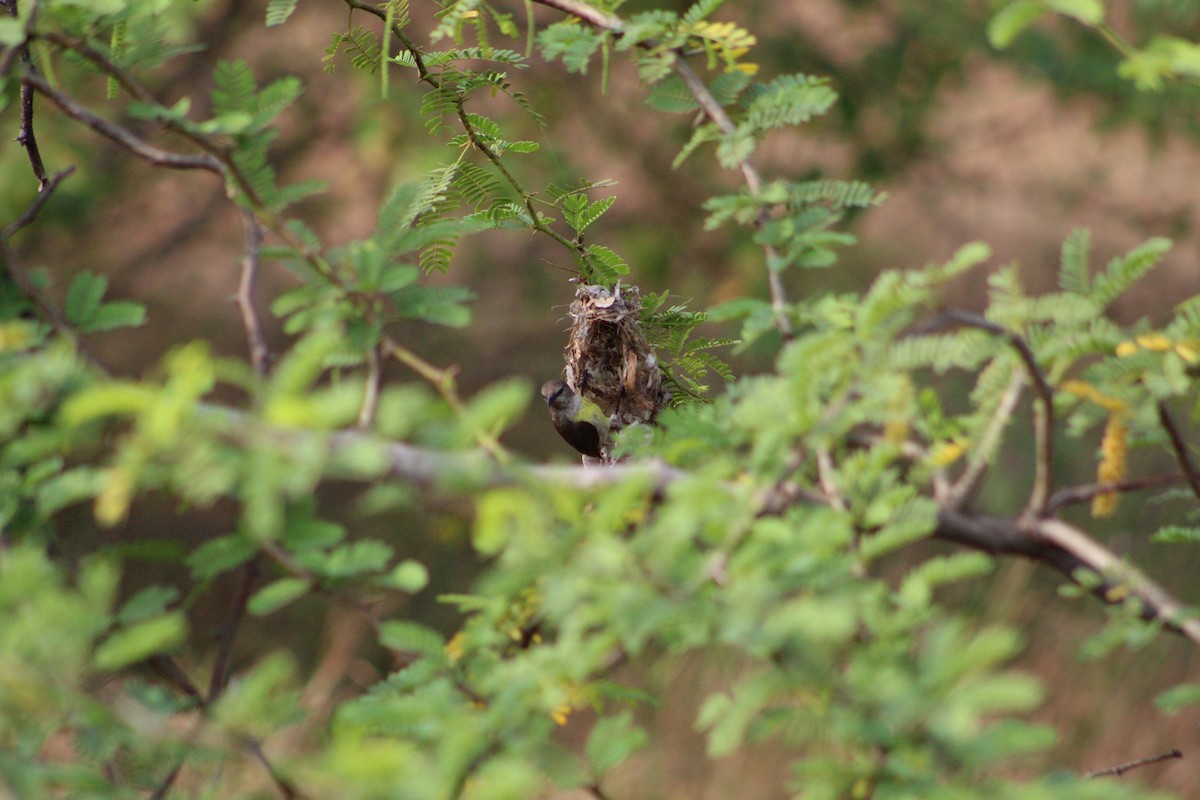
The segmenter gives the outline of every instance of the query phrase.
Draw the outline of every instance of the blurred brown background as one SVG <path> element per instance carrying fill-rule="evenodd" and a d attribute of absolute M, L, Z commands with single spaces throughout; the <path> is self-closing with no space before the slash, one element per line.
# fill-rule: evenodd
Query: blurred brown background
<path fill-rule="evenodd" d="M 885 204 L 846 221 L 860 240 L 831 271 L 787 275 L 792 296 L 863 288 L 880 269 L 923 265 L 976 238 L 994 247 L 993 266 L 1017 261 L 1030 288 L 1052 286 L 1060 243 L 1075 226 L 1092 228 L 1095 266 L 1157 234 L 1177 242 L 1166 262 L 1114 311 L 1121 320 L 1163 319 L 1178 300 L 1200 291 L 1197 254 L 1200 94 L 1184 86 L 1142 95 L 1115 76 L 1116 56 L 1090 33 L 1054 22 L 1026 33 L 1009 53 L 995 53 L 983 42 L 989 3 L 958 0 L 809 0 L 784 4 L 744 0 L 719 11 L 759 34 L 760 77 L 798 71 L 828 75 L 843 99 L 830 115 L 799 134 L 779 135 L 759 150 L 763 176 L 866 178 L 891 195 Z M 48 267 L 59 292 L 84 267 L 110 276 L 113 294 L 146 302 L 150 322 L 138 331 L 94 337 L 95 350 L 120 373 L 143 374 L 174 344 L 205 337 L 225 354 L 241 356 L 246 347 L 232 298 L 243 244 L 239 220 L 211 175 L 154 171 L 41 107 L 38 122 L 48 169 L 81 164 L 19 246 L 26 265 Z M 605 93 L 597 69 L 579 77 L 534 56 L 530 70 L 510 70 L 510 79 L 549 120 L 542 132 L 502 98 L 472 108 L 504 117 L 515 138 L 537 138 L 543 149 L 516 162 L 515 173 L 530 188 L 585 178 L 615 180 L 618 202 L 589 235 L 619 251 L 633 267 L 632 282 L 704 308 L 740 294 L 766 295 L 760 252 L 739 233 L 703 231 L 702 200 L 737 183 L 701 152 L 674 171 L 670 162 L 690 132 L 691 116 L 666 116 L 646 109 L 633 67 L 616 56 Z M 167 103 L 188 95 L 202 114 L 213 64 L 221 58 L 247 58 L 261 83 L 288 73 L 304 77 L 307 93 L 283 118 L 272 153 L 284 181 L 324 178 L 331 187 L 297 209 L 330 245 L 370 233 L 379 202 L 396 182 L 418 177 L 450 151 L 428 135 L 419 112 L 420 88 L 400 69 L 392 73 L 390 98 L 379 99 L 377 78 L 356 73 L 342 56 L 333 75 L 322 72 L 321 52 L 349 18 L 340 0 L 308 0 L 282 29 L 263 28 L 264 2 L 207 2 L 196 35 L 208 49 L 168 63 L 155 90 Z M 1064 734 L 1051 764 L 1073 772 L 1109 766 L 1179 747 L 1186 758 L 1142 771 L 1140 780 L 1190 796 L 1200 793 L 1195 712 L 1165 718 L 1151 704 L 1158 690 L 1198 676 L 1195 650 L 1166 635 L 1139 654 L 1120 654 L 1098 665 L 1079 661 L 1077 644 L 1100 626 L 1104 611 L 1094 602 L 1055 599 L 1056 578 L 1022 563 L 1005 562 L 987 587 L 973 586 L 948 598 L 983 621 L 1010 621 L 1024 629 L 1030 642 L 1021 664 L 1046 680 L 1049 700 L 1037 717 L 1054 723 Z M 458 364 L 465 394 L 507 375 L 526 376 L 532 389 L 530 414 L 505 440 L 532 459 L 571 457 L 533 403 L 533 388 L 559 371 L 571 285 L 568 257 L 551 242 L 499 231 L 463 243 L 448 275 L 432 278 L 473 287 L 475 324 L 459 332 L 412 324 L 398 338 L 438 364 Z M 779 796 L 775 753 L 763 753 L 758 787 L 741 761 L 700 766 L 692 723 L 696 697 L 723 673 L 720 665 L 681 664 L 674 673 L 645 676 L 672 697 L 655 715 L 668 743 L 629 780 L 668 796 Z M 322 511 L 430 563 L 436 586 L 400 610 L 448 626 L 453 618 L 430 598 L 440 590 L 466 590 L 473 570 L 461 518 L 437 514 L 401 519 L 357 516 L 354 487 L 334 487 L 321 498 Z M 1195 555 L 1146 542 L 1150 533 L 1184 506 L 1144 504 L 1132 496 L 1114 521 L 1089 526 L 1188 601 L 1198 601 Z M 333 669 L 332 686 L 370 677 L 371 665 L 345 636 L 346 620 L 331 615 L 322 633 L 304 617 L 327 609 L 300 604 L 289 621 L 308 631 L 310 655 Z M 1151 30 L 1197 38 L 1200 3 L 1168 0 L 1111 2 L 1113 24 L 1136 42 Z M 189 540 L 229 530 L 226 511 L 181 513 L 165 505 L 134 518 L 119 537 L 179 536 Z M 1 210 L 7 220 L 28 202 L 36 188 L 11 134 L 0 151 Z M 1017 507 L 1028 483 L 1019 440 L 983 504 L 1001 512 Z M 1060 447 L 1061 473 L 1084 483 L 1093 472 L 1095 439 Z M 963 280 L 949 303 L 969 308 L 982 306 L 986 273 Z M 741 373 L 769 368 L 771 348 L 760 346 L 734 362 Z M 260 286 L 263 306 L 292 279 L 273 265 Z M 243 641 L 244 659 L 271 637 L 262 625 Z M 417 7 L 412 31 L 429 31 L 431 9 Z M 1150 454 L 1137 463 L 1148 470 L 1166 465 Z M 358 13 L 351 22 L 376 30 L 376 20 Z M 8 109 L 0 123 L 15 133 L 14 110 Z M 270 339 L 280 349 L 286 340 L 275 326 Z M 397 368 L 389 380 L 412 379 Z"/>

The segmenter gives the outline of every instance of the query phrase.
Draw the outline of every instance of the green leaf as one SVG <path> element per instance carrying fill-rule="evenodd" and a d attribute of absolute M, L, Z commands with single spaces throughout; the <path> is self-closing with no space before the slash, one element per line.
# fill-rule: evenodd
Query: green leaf
<path fill-rule="evenodd" d="M 300 578 L 288 577 L 279 579 L 257 591 L 250 599 L 247 604 L 247 608 L 253 615 L 264 616 L 281 608 L 304 595 L 311 589 L 310 581 Z"/>
<path fill-rule="evenodd" d="M 269 0 L 266 11 L 266 26 L 270 27 L 284 24 L 293 13 L 298 3 L 298 0 Z"/>
<path fill-rule="evenodd" d="M 376 580 L 377 584 L 412 594 L 418 592 L 428 584 L 429 578 L 428 569 L 420 562 L 410 559 L 406 559 L 400 563 L 389 573 Z"/>
<path fill-rule="evenodd" d="M 1047 0 L 1047 4 L 1051 10 L 1074 18 L 1087 25 L 1096 25 L 1103 21 L 1105 9 L 1102 0 Z"/>
<path fill-rule="evenodd" d="M 1177 525 L 1168 525 L 1161 528 L 1151 536 L 1151 541 L 1158 543 L 1183 544 L 1200 543 L 1200 528 Z"/>
<path fill-rule="evenodd" d="M 69 287 L 65 301 L 64 312 L 69 322 L 77 326 L 83 326 L 89 324 L 99 308 L 108 283 L 106 277 L 83 271 L 76 276 Z"/>
<path fill-rule="evenodd" d="M 232 569 L 250 560 L 259 551 L 256 543 L 244 535 L 235 534 L 215 539 L 205 543 L 192 552 L 185 560 L 194 577 L 199 580 L 207 580 Z"/>
<path fill-rule="evenodd" d="M 10 47 L 19 45 L 23 43 L 26 35 L 25 22 L 21 20 L 4 17 L 0 19 L 0 46 Z"/>
<path fill-rule="evenodd" d="M 431 628 L 411 621 L 387 621 L 380 625 L 379 643 L 384 647 L 396 651 L 415 653 L 424 656 L 438 656 L 443 654 L 445 643 L 441 635 Z"/>
<path fill-rule="evenodd" d="M 118 623 L 126 626 L 160 614 L 166 611 L 168 605 L 176 601 L 181 594 L 176 587 L 170 586 L 153 585 L 141 590 L 124 603 L 116 618 Z"/>
<path fill-rule="evenodd" d="M 470 400 L 462 416 L 463 425 L 470 434 L 480 433 L 495 436 L 508 427 L 522 416 L 527 408 L 533 393 L 532 388 L 526 380 L 521 378 L 509 378 L 497 382 L 487 387 Z"/>
<path fill-rule="evenodd" d="M 652 86 L 645 99 L 646 104 L 658 111 L 669 113 L 686 113 L 694 111 L 699 108 L 699 104 L 683 82 L 682 78 L 676 75 L 672 75 Z"/>
<path fill-rule="evenodd" d="M 988 42 L 996 49 L 1005 49 L 1014 41 L 1017 36 L 1046 13 L 1045 7 L 1035 0 L 1018 0 L 1005 6 L 995 13 L 990 20 L 987 29 Z"/>
<path fill-rule="evenodd" d="M 138 303 L 127 301 L 121 301 L 110 303 L 104 303 L 95 312 L 89 321 L 78 325 L 81 331 L 87 333 L 104 331 L 126 327 L 138 327 L 145 323 L 146 315 L 146 310 L 144 306 Z"/>
<path fill-rule="evenodd" d="M 1193 683 L 1177 686 L 1158 695 L 1155 699 L 1155 705 L 1160 709 L 1170 714 L 1176 713 L 1185 707 L 1200 704 L 1200 684 Z"/>
<path fill-rule="evenodd" d="M 614 716 L 604 717 L 597 721 L 588 736 L 585 747 L 585 751 L 594 775 L 600 777 L 623 762 L 634 752 L 645 745 L 648 737 L 643 729 L 633 724 L 631 711 L 626 710 Z"/>
<path fill-rule="evenodd" d="M 176 611 L 149 619 L 114 633 L 98 646 L 93 657 L 96 668 L 103 671 L 113 671 L 144 660 L 150 656 L 181 644 L 186 634 L 186 622 L 183 613 Z"/>

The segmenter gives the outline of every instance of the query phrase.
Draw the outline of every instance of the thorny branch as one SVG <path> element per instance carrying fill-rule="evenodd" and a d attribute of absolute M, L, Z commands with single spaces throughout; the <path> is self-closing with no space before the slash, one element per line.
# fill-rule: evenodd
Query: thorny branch
<path fill-rule="evenodd" d="M 1036 392 L 1035 437 L 1035 476 L 1026 512 L 1036 518 L 1047 516 L 1052 478 L 1053 444 L 1053 389 L 1049 384 L 1029 345 L 1022 336 L 975 313 L 956 309 L 942 311 L 941 318 L 988 332 L 1005 338 L 1018 353 L 1033 384 Z"/>
<path fill-rule="evenodd" d="M 972 449 L 966 468 L 951 488 L 947 502 L 952 507 L 957 508 L 968 502 L 978 489 L 984 478 L 997 448 L 1002 440 L 1002 436 L 1022 395 L 1025 385 L 1025 374 L 1017 368 L 978 442 Z"/>
<path fill-rule="evenodd" d="M 1188 618 L 1184 604 L 1080 529 L 1057 519 L 997 518 L 965 513 L 954 508 L 942 506 L 931 538 L 1000 556 L 1018 556 L 1045 564 L 1078 584 L 1081 572 L 1101 578 L 1099 585 L 1086 581 L 1093 594 L 1106 603 L 1120 602 L 1123 595 L 1140 600 L 1144 616 L 1200 645 L 1200 620 Z M 537 485 L 559 485 L 590 491 L 633 479 L 648 481 L 655 497 L 662 497 L 670 485 L 686 477 L 688 473 L 658 461 L 585 468 L 561 466 L 510 466 L 488 463 L 470 455 L 442 453 L 401 443 L 383 442 L 353 430 L 334 433 L 328 440 L 333 453 L 372 443 L 386 454 L 390 475 L 431 490 L 453 475 L 469 475 L 480 484 L 493 487 L 531 482 Z M 769 513 L 781 514 L 790 506 L 772 493 Z M 791 504 L 815 502 L 812 493 L 790 493 Z"/>
<path fill-rule="evenodd" d="M 1160 400 L 1157 407 L 1160 423 L 1167 433 L 1174 453 L 1189 486 L 1195 496 L 1200 500 L 1200 474 L 1198 474 L 1187 445 L 1182 435 L 1170 414 L 1165 402 Z"/>
<path fill-rule="evenodd" d="M 1109 775 L 1119 777 L 1131 770 L 1173 759 L 1180 759 L 1184 756 L 1178 748 L 1172 750 L 1113 767 L 1099 770 L 1089 771 L 1085 776 L 1089 778 L 1101 777 Z"/>
<path fill-rule="evenodd" d="M 188 155 L 169 152 L 153 146 L 140 139 L 127 129 L 103 119 L 73 99 L 53 87 L 41 77 L 32 73 L 26 73 L 22 78 L 23 84 L 30 86 L 48 99 L 68 116 L 82 123 L 151 164 L 176 169 L 199 169 L 209 171 L 224 177 L 224 170 L 220 161 L 210 154 Z"/>
<path fill-rule="evenodd" d="M 255 216 L 247 208 L 241 211 L 246 242 L 246 252 L 242 259 L 241 274 L 235 300 L 240 312 L 246 333 L 250 361 L 256 375 L 261 378 L 267 374 L 269 351 L 265 341 L 262 322 L 255 299 L 255 294 L 260 264 L 260 252 L 262 240 L 262 230 Z"/>

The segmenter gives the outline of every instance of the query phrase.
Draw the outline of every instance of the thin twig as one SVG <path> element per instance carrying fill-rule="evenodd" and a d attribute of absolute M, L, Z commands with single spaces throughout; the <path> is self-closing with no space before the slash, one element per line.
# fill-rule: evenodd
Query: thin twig
<path fill-rule="evenodd" d="M 1035 432 L 1035 471 L 1034 480 L 1027 506 L 1027 514 L 1037 517 L 1046 517 L 1052 479 L 1053 441 L 1053 391 L 1026 340 L 1019 334 L 991 321 L 976 313 L 955 309 L 942 311 L 942 318 L 1004 337 L 1019 355 L 1035 388 L 1036 394 L 1034 422 Z"/>
<path fill-rule="evenodd" d="M 361 430 L 367 430 L 372 426 L 377 412 L 381 380 L 381 362 L 377 346 L 372 346 L 367 352 L 367 374 L 364 381 L 364 396 L 357 421 L 357 427 Z"/>
<path fill-rule="evenodd" d="M 241 575 L 231 606 L 228 619 L 223 624 L 218 637 L 218 648 L 209 682 L 207 702 L 211 704 L 218 700 L 229 683 L 229 662 L 237 632 L 244 617 L 249 599 L 260 571 L 258 560 L 253 558 L 242 568 Z"/>
<path fill-rule="evenodd" d="M 86 125 L 102 135 L 152 164 L 175 169 L 199 169 L 209 171 L 223 177 L 225 173 L 222 163 L 209 153 L 187 155 L 168 152 L 146 143 L 128 130 L 98 116 L 65 94 L 56 89 L 38 75 L 28 73 L 22 77 L 23 84 L 29 85 L 52 102 L 66 115 Z"/>
<path fill-rule="evenodd" d="M 1186 476 L 1180 473 L 1172 473 L 1108 484 L 1090 484 L 1059 489 L 1051 497 L 1047 505 L 1047 514 L 1053 516 L 1064 506 L 1089 501 L 1099 495 L 1114 493 L 1136 491 L 1155 487 L 1179 484 L 1188 482 Z"/>
<path fill-rule="evenodd" d="M 156 654 L 149 657 L 145 663 L 157 675 L 199 707 L 203 707 L 207 703 L 204 697 L 191 679 L 172 657 L 164 654 Z"/>
<path fill-rule="evenodd" d="M 28 84 L 22 83 L 19 100 L 20 108 L 20 120 L 19 131 L 16 141 L 25 148 L 33 172 L 39 183 L 39 192 L 43 192 L 47 189 L 48 179 L 37 142 L 34 127 L 34 105 L 33 90 Z M 22 51 L 20 58 L 27 66 L 28 74 L 37 74 L 29 56 L 27 45 L 21 45 Z"/>
<path fill-rule="evenodd" d="M 1110 768 L 1086 772 L 1085 777 L 1092 778 L 1112 775 L 1119 777 L 1125 773 L 1137 768 L 1183 757 L 1182 752 L 1177 748 L 1169 751 Z"/>
<path fill-rule="evenodd" d="M 733 134 L 736 128 L 732 121 L 701 79 L 682 58 L 677 58 L 672 68 L 683 81 L 704 112 L 725 135 Z M 768 284 L 777 327 L 785 339 L 791 338 L 794 332 L 787 312 L 788 304 L 781 272 L 773 267 L 779 260 L 778 252 L 774 245 L 763 245 L 766 256 Z M 738 163 L 751 197 L 759 197 L 762 191 L 762 180 L 757 170 L 747 157 Z M 771 221 L 767 209 L 760 209 L 755 220 L 756 227 L 761 229 Z"/>
<path fill-rule="evenodd" d="M 1194 495 L 1200 500 L 1200 478 L 1187 446 L 1164 401 L 1159 401 L 1157 407 L 1160 423 L 1167 433 L 1177 460 Z"/>
<path fill-rule="evenodd" d="M 246 335 L 250 360 L 255 374 L 260 377 L 266 376 L 269 358 L 269 351 L 265 341 L 261 319 L 255 300 L 255 293 L 260 263 L 260 253 L 262 238 L 262 229 L 253 213 L 243 208 L 241 212 L 246 241 L 246 251 L 242 258 L 241 273 L 236 298 Z"/>
<path fill-rule="evenodd" d="M 1016 368 L 1008 385 L 978 442 L 971 450 L 967 466 L 949 492 L 948 503 L 953 507 L 960 507 L 976 493 L 989 468 L 991 461 L 1000 442 L 1003 432 L 1007 426 L 1019 401 L 1025 385 L 1025 377 L 1022 370 Z"/>
<path fill-rule="evenodd" d="M 834 478 L 834 465 L 829 450 L 823 447 L 817 450 L 818 480 L 827 502 L 830 506 L 839 511 L 847 511 L 847 506 Z"/>
<path fill-rule="evenodd" d="M 266 756 L 259 741 L 255 739 L 250 739 L 245 742 L 245 747 L 264 768 L 286 800 L 301 800 L 308 796 L 301 791 L 276 768 Z"/>
<path fill-rule="evenodd" d="M 23 296 L 31 302 L 45 321 L 49 323 L 55 332 L 69 340 L 80 355 L 102 375 L 107 375 L 108 371 L 90 347 L 56 307 L 45 296 L 19 265 L 15 254 L 6 237 L 0 235 L 0 260 L 11 279 Z"/>
<path fill-rule="evenodd" d="M 36 198 L 21 216 L 5 227 L 0 233 L 0 238 L 8 239 L 33 221 L 48 201 L 52 193 L 62 181 L 74 173 L 76 168 L 72 165 L 50 176 L 43 184 Z"/>

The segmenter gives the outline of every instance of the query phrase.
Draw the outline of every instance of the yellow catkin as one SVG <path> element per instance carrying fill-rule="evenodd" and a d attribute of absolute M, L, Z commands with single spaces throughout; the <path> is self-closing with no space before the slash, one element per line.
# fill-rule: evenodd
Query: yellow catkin
<path fill-rule="evenodd" d="M 1115 354 L 1119 357 L 1126 357 L 1134 355 L 1138 352 L 1138 345 L 1132 341 L 1124 341 L 1119 343 L 1115 349 Z"/>
<path fill-rule="evenodd" d="M 966 441 L 962 439 L 956 439 L 937 443 L 930 452 L 930 462 L 936 467 L 944 467 L 953 463 L 963 456 L 966 451 Z"/>
<path fill-rule="evenodd" d="M 1161 334 L 1146 334 L 1135 337 L 1136 343 L 1141 347 L 1147 350 L 1155 352 L 1164 352 L 1171 349 L 1174 344 L 1171 339 Z"/>
<path fill-rule="evenodd" d="M 1195 343 L 1180 342 L 1175 345 L 1175 352 L 1184 360 L 1190 364 L 1195 364 L 1200 358 L 1200 352 L 1197 351 Z"/>
<path fill-rule="evenodd" d="M 1097 483 L 1102 484 L 1112 484 L 1118 482 L 1124 477 L 1127 461 L 1128 429 L 1124 421 L 1123 414 L 1113 412 L 1108 419 L 1101 444 L 1102 457 L 1097 469 Z M 1111 516 L 1116 509 L 1119 497 L 1116 492 L 1105 492 L 1094 497 L 1092 504 L 1092 515 L 1097 518 Z"/>
<path fill-rule="evenodd" d="M 121 522 L 126 518 L 135 488 L 133 478 L 128 469 L 121 467 L 111 467 L 106 473 L 104 486 L 96 497 L 94 505 L 94 515 L 98 524 L 103 527 L 111 527 Z"/>

